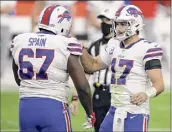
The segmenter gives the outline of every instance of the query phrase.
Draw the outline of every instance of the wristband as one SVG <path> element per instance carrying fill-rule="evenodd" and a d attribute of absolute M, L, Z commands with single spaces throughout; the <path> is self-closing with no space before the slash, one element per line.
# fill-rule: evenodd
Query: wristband
<path fill-rule="evenodd" d="M 154 97 L 156 96 L 157 92 L 157 90 L 153 87 L 152 87 L 148 89 L 147 88 L 146 93 L 149 98 Z"/>

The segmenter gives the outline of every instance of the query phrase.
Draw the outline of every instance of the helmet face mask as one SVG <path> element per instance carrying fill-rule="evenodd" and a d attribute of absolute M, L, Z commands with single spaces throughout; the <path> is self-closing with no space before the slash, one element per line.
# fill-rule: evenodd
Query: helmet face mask
<path fill-rule="evenodd" d="M 72 23 L 72 18 L 69 12 L 66 7 L 60 6 L 49 6 L 45 8 L 41 13 L 39 17 L 38 27 L 42 29 L 44 29 L 52 32 L 59 35 L 69 36 L 70 34 Z"/>
<path fill-rule="evenodd" d="M 126 5 L 128 6 L 124 6 L 119 9 L 116 13 L 115 18 L 113 24 L 114 37 L 120 41 L 122 41 L 136 34 L 137 34 L 138 31 L 142 30 L 144 24 L 143 23 L 143 16 L 141 10 L 137 7 L 133 5 Z"/>

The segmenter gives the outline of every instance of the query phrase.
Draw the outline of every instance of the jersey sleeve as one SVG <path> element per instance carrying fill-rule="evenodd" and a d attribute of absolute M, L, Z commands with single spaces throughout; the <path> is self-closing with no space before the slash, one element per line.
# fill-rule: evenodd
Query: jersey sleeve
<path fill-rule="evenodd" d="M 80 42 L 76 39 L 75 38 L 71 38 L 67 45 L 67 49 L 70 53 L 70 54 L 74 55 L 78 55 L 81 56 L 82 54 L 82 46 L 81 42 Z"/>
<path fill-rule="evenodd" d="M 146 62 L 150 60 L 157 59 L 161 61 L 163 55 L 163 51 L 160 45 L 156 43 L 151 43 L 151 45 L 150 43 L 146 49 L 146 51 L 144 55 L 143 60 L 144 64 L 146 64 Z"/>
<path fill-rule="evenodd" d="M 113 44 L 112 46 L 112 42 L 110 39 L 108 43 L 105 47 L 104 46 L 102 52 L 100 54 L 101 59 L 105 64 L 109 66 L 111 63 L 111 58 L 113 54 L 114 48 Z"/>

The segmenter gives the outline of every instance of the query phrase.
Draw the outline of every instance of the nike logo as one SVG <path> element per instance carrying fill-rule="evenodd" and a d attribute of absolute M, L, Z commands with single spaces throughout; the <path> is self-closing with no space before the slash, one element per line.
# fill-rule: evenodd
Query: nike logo
<path fill-rule="evenodd" d="M 130 119 L 132 119 L 136 117 L 137 116 L 131 116 Z"/>

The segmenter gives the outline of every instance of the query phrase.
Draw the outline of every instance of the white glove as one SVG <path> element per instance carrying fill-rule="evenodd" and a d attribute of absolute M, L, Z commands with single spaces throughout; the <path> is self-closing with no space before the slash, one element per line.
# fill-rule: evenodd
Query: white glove
<path fill-rule="evenodd" d="M 87 123 L 86 121 L 83 125 L 83 129 L 88 129 L 94 127 L 95 121 L 96 121 L 95 114 L 93 111 L 91 115 L 86 117 Z"/>

